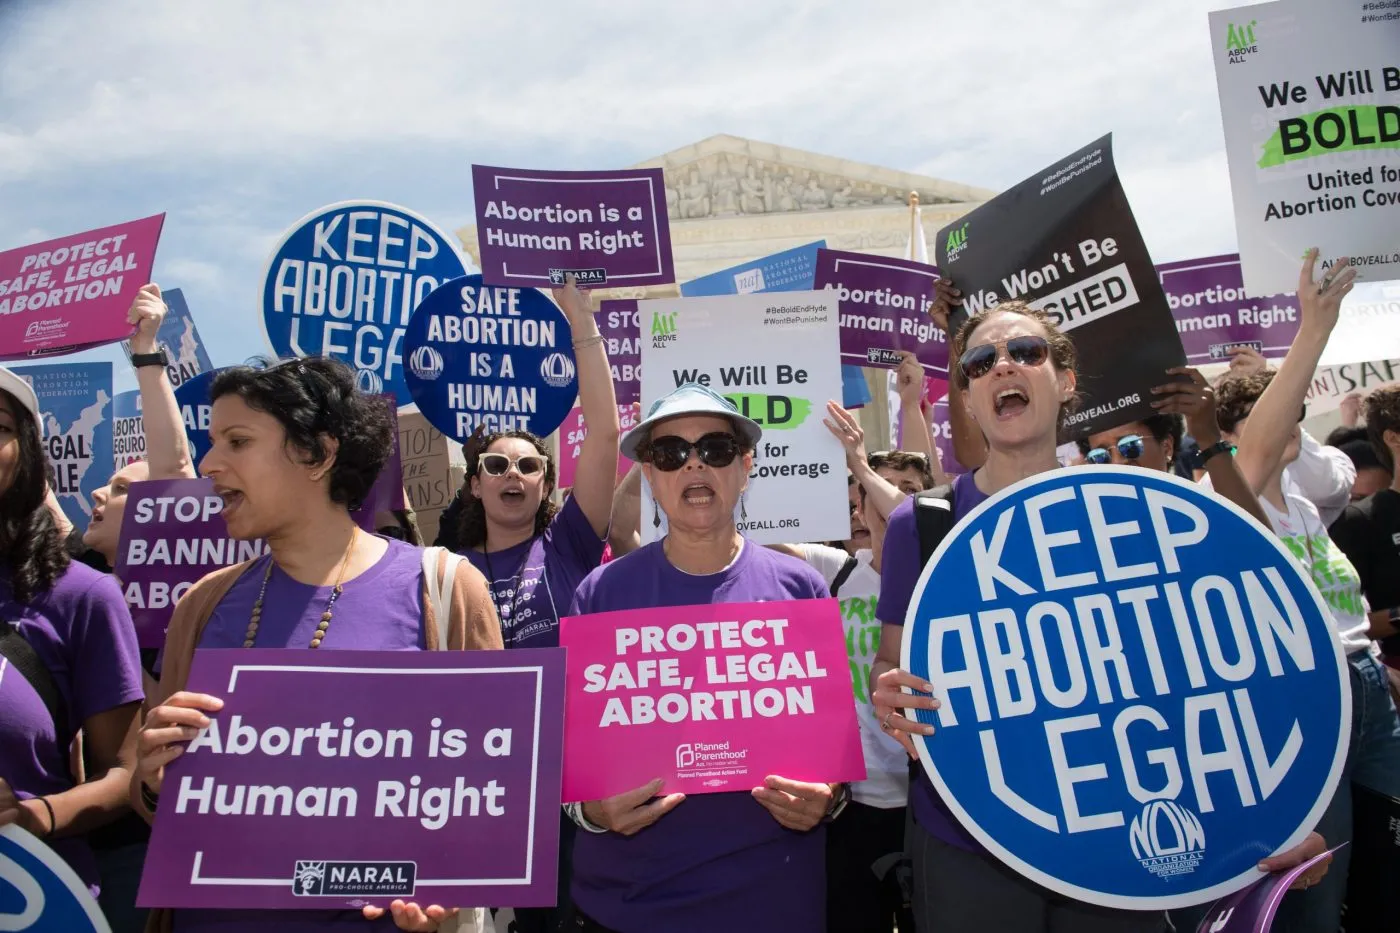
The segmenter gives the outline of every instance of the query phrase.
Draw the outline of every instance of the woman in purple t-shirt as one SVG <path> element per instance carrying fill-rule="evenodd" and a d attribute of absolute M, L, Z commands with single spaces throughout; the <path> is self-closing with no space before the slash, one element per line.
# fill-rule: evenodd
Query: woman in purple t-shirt
<path fill-rule="evenodd" d="M 38 403 L 32 389 L 9 370 L 0 368 L 0 825 L 14 823 L 52 845 L 96 895 L 100 887 L 96 861 L 83 836 L 129 812 L 126 790 L 135 761 L 135 724 L 143 694 L 134 627 L 118 587 L 110 577 L 70 560 L 46 503 L 46 465 Z M 78 730 L 83 732 L 88 768 L 87 781 L 76 785 L 70 772 L 69 749 Z"/>

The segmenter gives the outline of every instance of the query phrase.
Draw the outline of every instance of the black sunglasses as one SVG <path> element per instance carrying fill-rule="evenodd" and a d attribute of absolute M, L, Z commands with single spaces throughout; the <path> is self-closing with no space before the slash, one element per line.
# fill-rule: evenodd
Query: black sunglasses
<path fill-rule="evenodd" d="M 734 435 L 722 432 L 705 434 L 693 443 L 681 437 L 669 435 L 651 439 L 645 450 L 645 460 L 664 473 L 681 469 L 688 462 L 692 449 L 696 452 L 703 463 L 711 468 L 723 468 L 731 464 L 741 451 L 738 440 Z"/>
<path fill-rule="evenodd" d="M 1010 361 L 1026 367 L 1038 366 L 1049 357 L 1049 345 L 1045 338 L 1032 335 L 1025 335 L 1011 338 L 1001 343 L 980 345 L 969 348 L 960 356 L 959 365 L 966 381 L 970 382 L 988 374 L 996 364 L 1000 349 L 1004 346 Z"/>
<path fill-rule="evenodd" d="M 1144 452 L 1144 439 L 1138 435 L 1125 435 L 1117 440 L 1115 446 L 1124 459 L 1134 461 L 1140 458 Z M 1085 461 L 1090 464 L 1103 465 L 1111 462 L 1111 452 L 1105 448 L 1094 448 L 1085 455 Z"/>

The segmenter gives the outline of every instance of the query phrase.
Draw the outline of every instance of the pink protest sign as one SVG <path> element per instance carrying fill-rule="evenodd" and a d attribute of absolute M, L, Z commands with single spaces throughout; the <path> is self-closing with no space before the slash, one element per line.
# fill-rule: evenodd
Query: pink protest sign
<path fill-rule="evenodd" d="M 561 618 L 560 641 L 567 650 L 564 802 L 604 799 L 664 777 L 665 791 L 692 794 L 745 791 L 761 785 L 768 774 L 811 783 L 864 780 L 865 771 L 839 610 L 835 599 L 717 604 L 622 611 Z"/>
<path fill-rule="evenodd" d="M 578 460 L 581 454 L 583 442 L 587 435 L 587 426 L 580 407 L 575 406 L 561 425 L 558 466 L 558 485 L 562 488 L 571 487 L 574 483 Z M 619 404 L 618 408 L 621 430 L 624 434 L 636 425 L 638 418 L 632 406 Z M 634 461 L 619 455 L 617 471 L 618 478 L 625 476 Z"/>
<path fill-rule="evenodd" d="M 165 214 L 159 215 L 0 252 L 0 360 L 71 352 L 128 338 L 133 331 L 125 316 L 136 294 L 150 280 L 153 261 Z"/>

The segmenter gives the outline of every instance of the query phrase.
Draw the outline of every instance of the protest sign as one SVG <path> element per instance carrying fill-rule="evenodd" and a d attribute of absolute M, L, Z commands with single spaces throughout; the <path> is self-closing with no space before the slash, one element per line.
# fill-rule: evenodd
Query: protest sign
<path fill-rule="evenodd" d="M 1321 817 L 1340 778 L 1352 722 L 1348 667 L 1321 598 L 1280 541 L 1233 504 L 1175 476 L 1131 467 L 1057 469 L 1014 484 L 971 510 L 924 567 L 905 621 L 901 666 L 935 685 L 942 707 L 913 714 L 938 731 L 915 739 L 926 773 L 964 828 L 1013 870 L 1061 895 L 1116 908 L 1156 910 L 1207 902 L 1256 881 L 1258 859 L 1299 844 Z"/>
<path fill-rule="evenodd" d="M 118 470 L 134 462 L 145 460 L 146 452 L 141 394 L 138 389 L 114 395 L 112 406 L 112 423 L 114 470 Z"/>
<path fill-rule="evenodd" d="M 565 273 L 573 273 L 580 287 L 659 286 L 675 282 L 663 173 L 660 168 L 589 172 L 525 170 L 473 165 L 472 172 L 483 278 L 489 286 L 542 287 L 564 285 Z"/>
<path fill-rule="evenodd" d="M 1229 348 L 1248 345 L 1269 359 L 1281 359 L 1292 344 L 1302 321 L 1296 295 L 1286 294 L 1257 299 L 1246 298 L 1238 255 L 1223 255 L 1157 265 L 1156 269 L 1179 333 L 1188 364 L 1193 366 L 1229 361 Z"/>
<path fill-rule="evenodd" d="M 733 266 L 681 284 L 680 289 L 682 297 L 695 297 L 785 291 L 806 291 L 814 288 L 818 251 L 827 245 L 823 240 Z"/>
<path fill-rule="evenodd" d="M 596 318 L 600 333 L 604 339 L 613 380 L 617 403 L 621 406 L 638 402 L 640 394 L 640 313 L 636 299 L 602 301 Z"/>
<path fill-rule="evenodd" d="M 66 933 L 112 933 L 98 904 L 82 881 L 65 860 L 37 838 L 14 824 L 0 826 L 0 931 L 62 931 Z"/>
<path fill-rule="evenodd" d="M 1352 842 L 1342 929 L 1349 933 L 1391 933 L 1394 927 L 1394 880 L 1400 876 L 1400 799 L 1376 792 L 1358 783 L 1352 786 Z"/>
<path fill-rule="evenodd" d="M 1395 359 L 1320 367 L 1316 370 L 1306 398 L 1307 416 L 1312 417 L 1338 409 L 1346 396 L 1353 392 L 1368 393 L 1379 386 L 1395 382 L 1400 376 L 1400 358 Z"/>
<path fill-rule="evenodd" d="M 601 800 L 664 777 L 666 793 L 712 793 L 758 788 L 769 774 L 812 783 L 864 780 L 865 774 L 841 621 L 835 599 L 779 602 L 731 603 L 608 612 L 560 619 L 560 643 L 567 651 L 564 801 Z"/>
<path fill-rule="evenodd" d="M 954 449 L 952 430 L 948 407 L 950 403 L 949 396 L 945 394 L 933 403 L 931 414 L 931 433 L 940 458 L 940 462 L 944 472 L 950 476 L 962 474 L 969 471 L 957 459 Z"/>
<path fill-rule="evenodd" d="M 581 408 L 576 406 L 570 412 L 560 429 L 558 459 L 558 487 L 563 488 L 571 487 L 574 483 L 578 461 L 582 451 L 582 445 L 587 436 L 588 430 Z M 619 404 L 617 408 L 621 432 L 625 434 L 639 421 L 632 405 Z M 618 455 L 617 476 L 620 480 L 630 469 L 633 462 L 624 456 Z"/>
<path fill-rule="evenodd" d="M 927 373 L 947 379 L 948 359 L 947 335 L 929 316 L 939 270 L 926 264 L 900 259 L 823 249 L 817 253 L 814 288 L 833 290 L 839 298 L 842 361 L 849 365 L 897 369 L 905 351 L 914 352 Z"/>
<path fill-rule="evenodd" d="M 412 402 L 402 374 L 404 333 L 414 309 L 433 289 L 468 272 L 452 238 L 426 219 L 402 207 L 374 201 L 347 201 L 320 208 L 295 223 L 273 249 L 264 278 L 262 307 L 264 329 L 277 357 L 325 356 L 343 360 L 356 370 L 358 388 L 369 393 L 392 392 L 401 407 Z"/>
<path fill-rule="evenodd" d="M 401 898 L 423 904 L 545 906 L 556 901 L 564 667 L 558 648 L 500 652 L 251 650 L 196 652 L 186 689 L 220 697 L 225 705 L 167 769 L 138 899 L 141 906 L 264 909 L 356 909 Z"/>
<path fill-rule="evenodd" d="M 1400 15 L 1373 0 L 1339 0 L 1325 5 L 1301 0 L 1284 0 L 1210 12 L 1209 23 L 1245 288 L 1250 296 L 1280 294 L 1297 288 L 1299 259 L 1311 247 L 1319 247 L 1324 273 L 1338 257 L 1350 257 L 1360 279 L 1400 279 L 1400 250 L 1395 237 L 1396 206 L 1400 204 L 1400 31 Z"/>
<path fill-rule="evenodd" d="M 431 543 L 437 539 L 440 518 L 461 486 L 464 471 L 460 461 L 454 463 L 451 449 L 454 444 L 417 412 L 400 412 L 398 418 L 399 432 L 399 451 L 403 476 L 403 487 L 425 542 Z"/>
<path fill-rule="evenodd" d="M 38 399 L 43 429 L 43 445 L 55 472 L 55 493 L 67 518 L 79 531 L 86 530 L 92 512 L 92 494 L 106 483 L 114 471 L 113 430 L 110 414 L 112 395 L 112 365 L 108 363 L 65 363 L 14 367 L 12 371 L 31 385 Z"/>
<path fill-rule="evenodd" d="M 175 604 L 193 584 L 210 572 L 261 556 L 266 550 L 265 541 L 237 541 L 229 537 L 222 514 L 222 499 L 214 493 L 212 480 L 205 479 L 150 480 L 131 484 L 123 514 L 115 571 L 134 622 L 141 649 L 161 649 Z"/>
<path fill-rule="evenodd" d="M 479 274 L 450 281 L 423 300 L 409 324 L 404 342 L 407 365 L 405 377 L 414 401 L 435 427 L 460 441 L 468 438 L 479 424 L 489 432 L 519 430 L 546 437 L 559 427 L 577 398 L 578 389 L 570 326 L 562 311 L 538 289 L 486 286 Z"/>
<path fill-rule="evenodd" d="M 213 368 L 181 290 L 177 288 L 162 292 L 162 297 L 169 310 L 157 334 L 158 342 L 166 347 L 169 360 L 167 373 L 173 387 L 177 388 L 190 378 Z M 129 361 L 132 353 L 129 344 L 123 343 L 123 348 Z"/>
<path fill-rule="evenodd" d="M 1214 903 L 1196 928 L 1196 933 L 1268 933 L 1284 897 L 1293 883 L 1320 863 L 1331 858 L 1336 848 L 1315 856 L 1288 870 L 1263 876 L 1251 885 Z M 1352 933 L 1354 927 L 1349 924 L 1343 928 Z"/>
<path fill-rule="evenodd" d="M 1323 366 L 1388 358 L 1400 357 L 1400 281 L 1393 282 L 1359 283 L 1343 300 L 1338 321 L 1331 334 L 1320 361 Z"/>
<path fill-rule="evenodd" d="M 209 432 L 212 415 L 212 404 L 210 400 L 210 391 L 213 379 L 223 369 L 216 369 L 201 373 L 185 381 L 174 393 L 184 424 L 193 464 L 198 471 L 201 462 L 210 449 L 211 443 Z"/>
<path fill-rule="evenodd" d="M 382 397 L 385 401 L 392 428 L 391 452 L 360 508 L 351 512 L 352 517 L 360 527 L 370 531 L 376 531 L 376 517 L 378 513 L 404 509 L 406 505 L 397 413 L 392 395 L 386 393 Z"/>
<path fill-rule="evenodd" d="M 698 382 L 723 395 L 763 428 L 749 480 L 745 518 L 739 518 L 738 529 L 757 544 L 843 539 L 849 532 L 844 451 L 823 423 L 826 400 L 836 397 L 839 386 L 839 357 L 836 297 L 832 292 L 798 292 L 775 295 L 762 294 L 651 300 L 640 305 L 647 332 L 642 341 L 642 412 L 683 383 Z M 649 521 L 641 523 L 644 544 L 666 534 L 665 515 L 659 528 Z M 650 492 L 643 486 L 643 515 L 653 513 Z"/>
<path fill-rule="evenodd" d="M 159 215 L 0 252 L 0 360 L 67 353 L 128 338 L 133 331 L 126 314 L 139 289 L 148 282 L 165 214 Z"/>
<path fill-rule="evenodd" d="M 1081 437 L 1154 414 L 1149 389 L 1168 380 L 1165 370 L 1185 364 L 1185 357 L 1169 307 L 1115 170 L 1111 135 L 1103 137 L 999 195 L 937 233 L 937 266 L 964 295 L 964 305 L 953 314 L 949 329 L 955 333 L 967 316 L 1008 299 L 1020 299 L 1047 312 L 1060 329 L 1072 335 L 1079 357 L 1077 389 L 1082 403 L 1069 419 L 1069 432 Z"/>

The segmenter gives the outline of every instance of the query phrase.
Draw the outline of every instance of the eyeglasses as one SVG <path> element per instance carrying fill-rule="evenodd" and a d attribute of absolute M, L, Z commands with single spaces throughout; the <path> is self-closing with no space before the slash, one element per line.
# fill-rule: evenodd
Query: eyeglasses
<path fill-rule="evenodd" d="M 1029 367 L 1038 366 L 1049 357 L 1049 346 L 1047 340 L 1038 336 L 1026 335 L 1011 338 L 1001 343 L 980 345 L 969 348 L 960 356 L 959 365 L 965 378 L 968 382 L 983 377 L 995 367 L 1001 349 L 1005 348 L 1008 358 L 1014 363 Z"/>
<path fill-rule="evenodd" d="M 482 471 L 491 476 L 503 476 L 514 466 L 521 476 L 532 476 L 544 472 L 546 465 L 545 459 L 537 455 L 527 455 L 516 458 L 511 458 L 501 453 L 482 453 L 479 458 L 478 462 Z"/>
<path fill-rule="evenodd" d="M 1125 460 L 1134 461 L 1140 458 L 1144 452 L 1144 439 L 1138 435 L 1125 435 L 1117 440 L 1115 446 Z M 1111 462 L 1111 452 L 1105 448 L 1096 448 L 1089 451 L 1085 456 L 1085 461 L 1090 464 L 1103 465 Z"/>
<path fill-rule="evenodd" d="M 653 439 L 648 443 L 645 453 L 646 460 L 662 472 L 671 472 L 681 469 L 688 462 L 692 449 L 696 452 L 703 463 L 712 468 L 728 467 L 740 453 L 740 444 L 734 435 L 722 432 L 705 434 L 693 443 L 678 436 L 665 436 Z"/>

